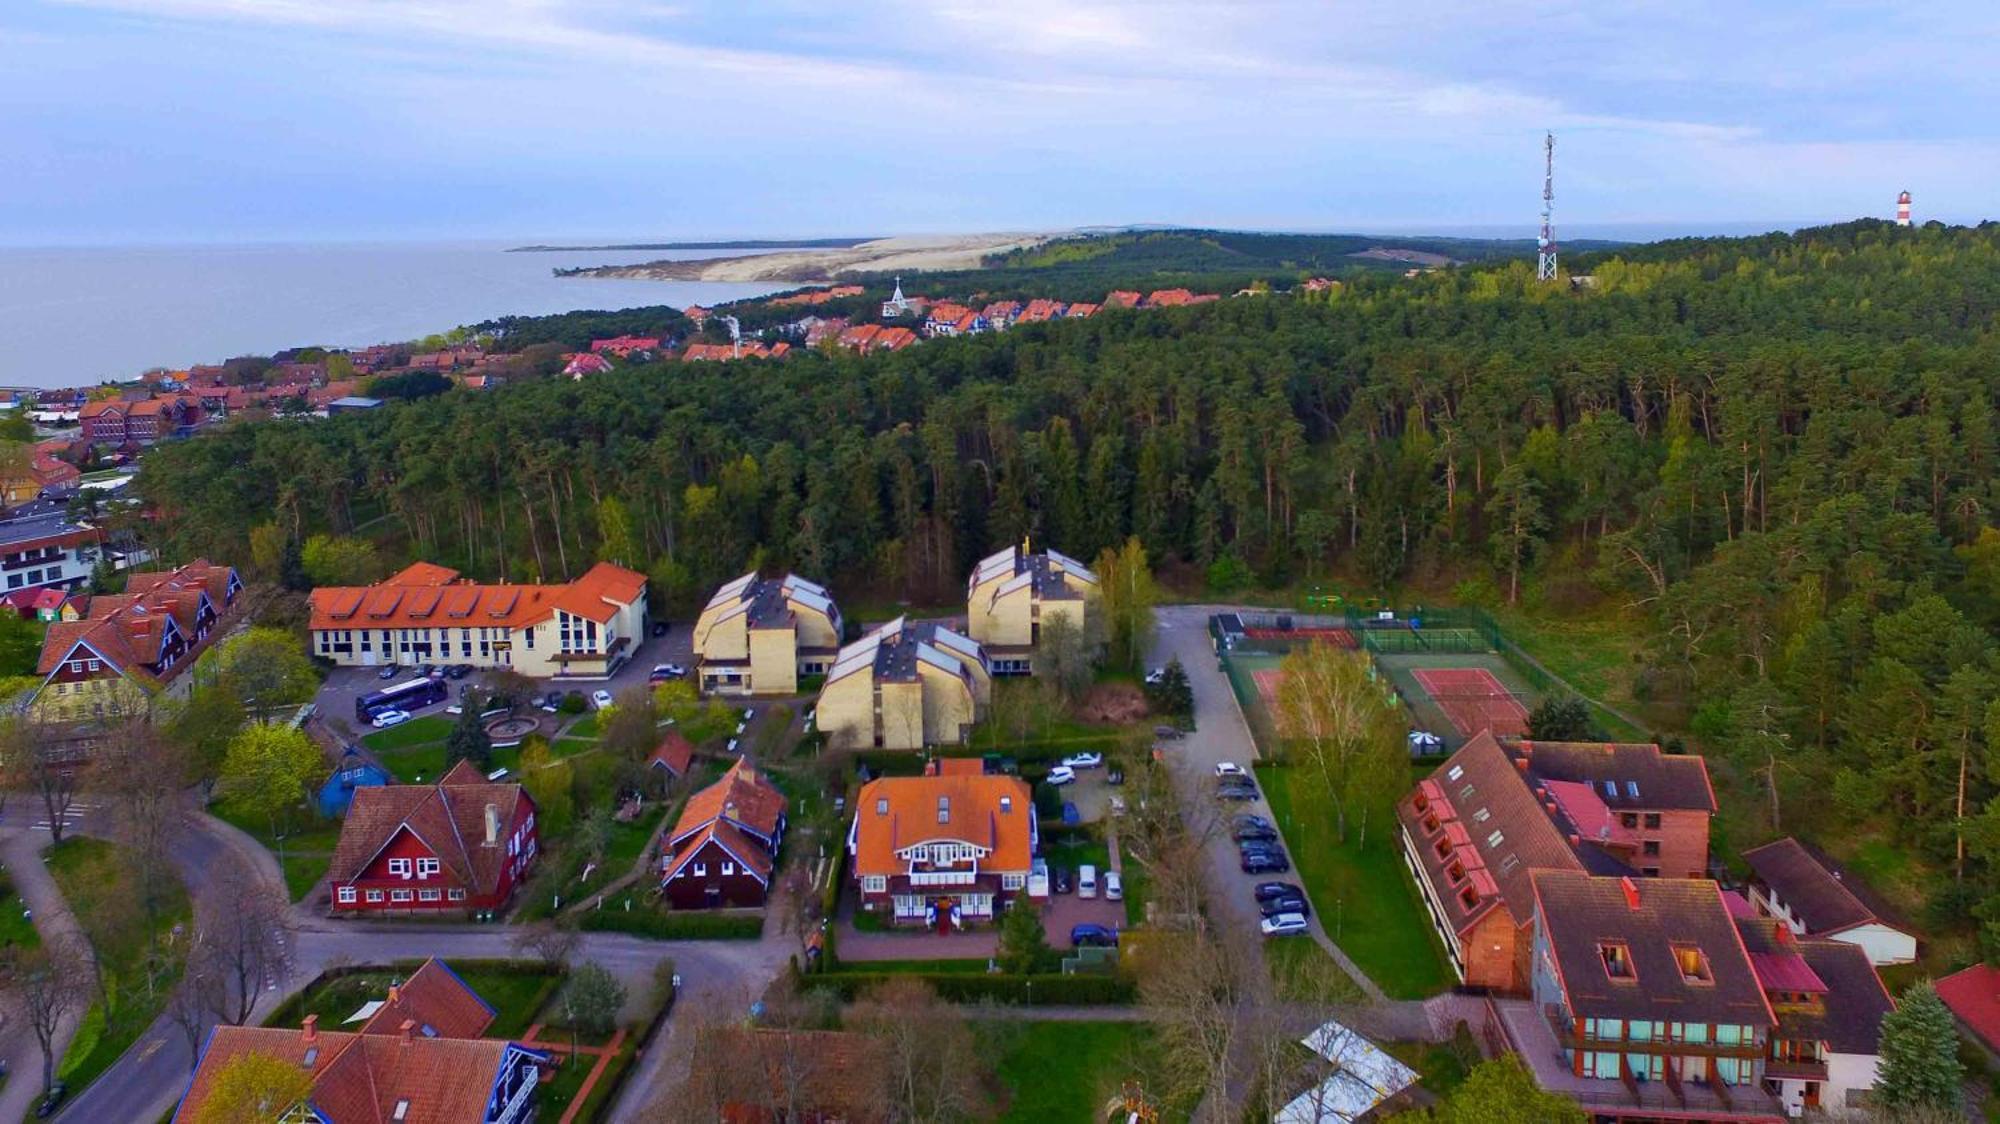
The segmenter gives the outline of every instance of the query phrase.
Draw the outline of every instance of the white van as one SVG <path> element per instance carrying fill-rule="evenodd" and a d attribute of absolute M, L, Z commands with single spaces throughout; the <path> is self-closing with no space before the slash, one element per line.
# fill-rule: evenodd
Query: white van
<path fill-rule="evenodd" d="M 1104 877 L 1104 892 L 1106 900 L 1119 901 L 1123 898 L 1121 873 L 1115 870 L 1106 870 Z"/>
<path fill-rule="evenodd" d="M 1078 874 L 1077 891 L 1080 898 L 1093 899 L 1097 897 L 1098 890 L 1097 871 L 1093 865 L 1081 865 Z"/>

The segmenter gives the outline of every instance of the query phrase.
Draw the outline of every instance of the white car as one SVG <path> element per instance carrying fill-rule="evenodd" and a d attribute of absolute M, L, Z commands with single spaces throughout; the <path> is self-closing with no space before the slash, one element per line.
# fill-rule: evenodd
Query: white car
<path fill-rule="evenodd" d="M 412 716 L 408 712 L 397 709 L 389 709 L 377 713 L 371 720 L 371 725 L 378 729 L 384 729 L 399 725 L 410 720 Z"/>
<path fill-rule="evenodd" d="M 1119 871 L 1107 870 L 1103 876 L 1104 897 L 1111 901 L 1119 901 L 1123 899 L 1122 884 L 1122 877 Z"/>
<path fill-rule="evenodd" d="M 1280 913 L 1264 919 L 1261 923 L 1262 934 L 1267 937 L 1304 934 L 1309 931 L 1306 918 L 1300 913 Z"/>
<path fill-rule="evenodd" d="M 1050 785 L 1060 787 L 1074 783 L 1077 778 L 1074 769 L 1067 765 L 1060 765 L 1050 770 L 1046 780 Z"/>
<path fill-rule="evenodd" d="M 756 713 L 755 708 L 747 708 L 742 711 L 741 717 L 741 721 L 746 724 L 754 718 Z"/>
<path fill-rule="evenodd" d="M 1155 668 L 1148 671 L 1144 678 L 1145 685 L 1158 685 L 1164 682 L 1165 676 L 1165 668 Z"/>
<path fill-rule="evenodd" d="M 612 707 L 614 700 L 610 692 L 600 689 L 592 693 L 591 701 L 595 708 L 600 710 Z"/>
<path fill-rule="evenodd" d="M 1218 778 L 1247 776 L 1246 771 L 1233 762 L 1224 761 L 1217 764 L 1214 768 L 1214 775 Z"/>
<path fill-rule="evenodd" d="M 731 738 L 727 743 L 726 749 L 729 753 L 734 754 L 738 752 L 739 740 L 735 738 Z"/>
<path fill-rule="evenodd" d="M 1103 765 L 1103 755 L 1099 753 L 1084 752 L 1070 755 L 1062 759 L 1061 764 L 1075 770 L 1079 770 L 1097 768 Z"/>

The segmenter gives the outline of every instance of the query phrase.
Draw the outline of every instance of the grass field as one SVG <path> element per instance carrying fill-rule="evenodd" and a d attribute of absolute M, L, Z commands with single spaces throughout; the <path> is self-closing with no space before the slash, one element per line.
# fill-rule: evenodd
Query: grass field
<path fill-rule="evenodd" d="M 1288 1001 L 1323 1004 L 1359 1002 L 1363 997 L 1360 988 L 1318 943 L 1307 936 L 1266 940 L 1264 947 L 1266 963 L 1277 997 Z"/>
<path fill-rule="evenodd" d="M 1350 958 L 1392 998 L 1415 999 L 1434 995 L 1454 982 L 1441 948 L 1394 844 L 1393 821 L 1378 811 L 1365 849 L 1355 846 L 1356 829 L 1351 822 L 1348 843 L 1337 841 L 1333 815 L 1307 786 L 1292 784 L 1297 774 L 1282 766 L 1257 766 L 1257 775 L 1309 898 L 1326 931 Z"/>
<path fill-rule="evenodd" d="M 0 896 L 0 948 L 13 949 L 32 949 L 40 946 L 39 934 L 26 914 L 25 904 L 17 894 L 10 891 Z"/>
<path fill-rule="evenodd" d="M 441 743 L 450 733 L 452 720 L 442 715 L 428 715 L 414 718 L 400 725 L 366 734 L 361 740 L 366 747 L 375 751 L 394 750 L 436 742 Z"/>
<path fill-rule="evenodd" d="M 537 1117 L 544 1120 L 559 1120 L 574 1100 L 582 1082 L 596 1061 L 595 1055 L 579 1055 L 560 1066 L 554 1078 L 540 1088 L 537 1094 Z M 636 1035 L 629 1035 L 599 1078 L 575 1118 L 581 1121 L 592 1121 L 597 1119 L 617 1083 L 618 1075 L 634 1061 L 637 1045 Z M 563 1037 L 553 1030 L 543 1032 L 552 1039 Z"/>
<path fill-rule="evenodd" d="M 990 1022 L 977 1025 L 984 1056 L 995 1059 L 996 1073 L 1008 1096 L 1000 1121 L 1042 1124 L 1095 1124 L 1105 1118 L 1103 1108 L 1128 1079 L 1157 1085 L 1158 1059 L 1154 1029 L 1144 1023 L 1047 1021 L 1043 1022 Z M 1185 1115 L 1168 1113 L 1163 1118 L 1180 1120 Z"/>

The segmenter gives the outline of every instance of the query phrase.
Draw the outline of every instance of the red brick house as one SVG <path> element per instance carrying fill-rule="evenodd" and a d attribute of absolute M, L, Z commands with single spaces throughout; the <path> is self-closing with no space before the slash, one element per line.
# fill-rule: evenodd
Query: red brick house
<path fill-rule="evenodd" d="M 390 785 L 356 790 L 330 867 L 334 915 L 455 912 L 492 913 L 505 906 L 539 854 L 534 803 L 518 783 L 489 783 L 469 762 L 459 761 L 434 785 Z"/>
<path fill-rule="evenodd" d="M 259 1055 L 300 1067 L 309 1080 L 304 1101 L 271 1114 L 269 1119 L 323 1121 L 329 1124 L 442 1124 L 453 1121 L 519 1124 L 535 1119 L 535 1099 L 550 1055 L 507 1040 L 481 1037 L 498 1013 L 440 961 L 431 959 L 386 995 L 356 1030 L 321 1030 L 313 1014 L 298 1028 L 221 1025 L 213 1029 L 173 1118 L 176 1122 L 200 1120 L 228 1064 L 246 1055 Z"/>
<path fill-rule="evenodd" d="M 693 795 L 669 837 L 662 860 L 661 883 L 663 892 L 676 909 L 762 906 L 765 902 L 782 839 L 787 802 L 784 796 L 749 764 L 740 758 L 721 780 Z"/>
<path fill-rule="evenodd" d="M 54 620 L 45 635 L 36 673 L 44 678 L 29 700 L 37 714 L 60 720 L 85 720 L 131 713 L 158 693 L 179 694 L 186 689 L 185 673 L 223 614 L 242 591 L 242 579 L 232 567 L 197 561 L 172 571 L 132 573 L 125 594 L 88 597 L 80 617 Z"/>
<path fill-rule="evenodd" d="M 1522 741 L 1510 750 L 1485 731 L 1468 742 L 1397 805 L 1403 854 L 1455 970 L 1467 986 L 1515 994 L 1528 989 L 1534 872 L 1546 870 L 1642 877 L 1700 877 L 1706 869 L 1709 819 L 1716 806 L 1702 758 L 1663 754 L 1656 746 Z"/>

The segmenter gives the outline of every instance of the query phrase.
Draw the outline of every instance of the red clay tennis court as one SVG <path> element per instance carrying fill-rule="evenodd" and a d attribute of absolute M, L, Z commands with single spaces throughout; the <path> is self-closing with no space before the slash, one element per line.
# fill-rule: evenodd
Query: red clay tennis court
<path fill-rule="evenodd" d="M 1274 668 L 1252 670 L 1251 677 L 1256 686 L 1265 711 L 1281 736 L 1285 734 L 1283 713 L 1279 705 L 1279 689 L 1283 674 L 1282 670 Z"/>
<path fill-rule="evenodd" d="M 1337 648 L 1353 650 L 1359 646 L 1351 631 L 1338 628 L 1299 628 L 1295 629 L 1249 628 L 1242 633 L 1247 639 L 1262 640 L 1321 641 Z"/>
<path fill-rule="evenodd" d="M 1412 670 L 1414 678 L 1463 735 L 1469 737 L 1489 728 L 1496 735 L 1526 735 L 1528 711 L 1491 672 L 1480 668 L 1423 668 Z"/>

